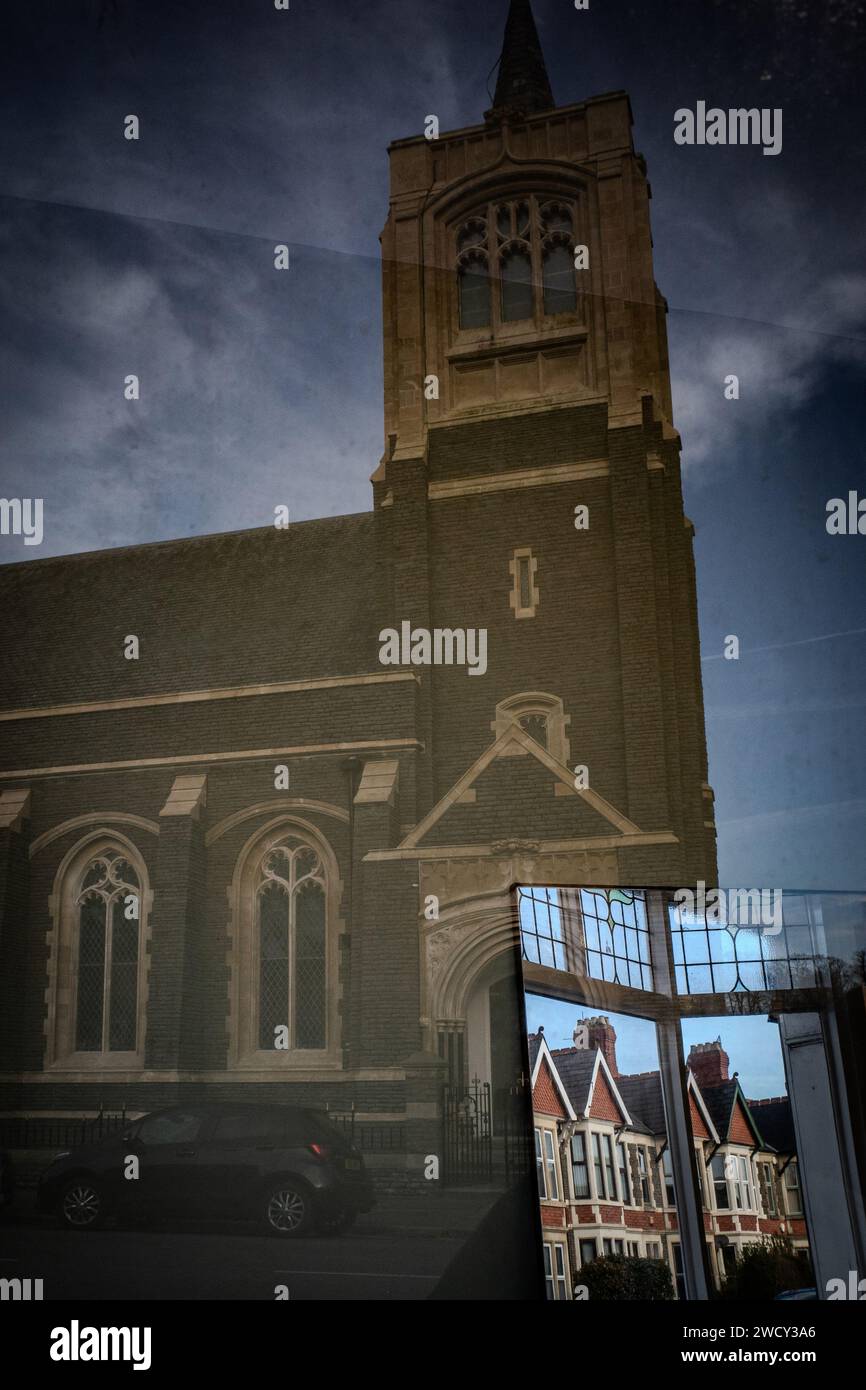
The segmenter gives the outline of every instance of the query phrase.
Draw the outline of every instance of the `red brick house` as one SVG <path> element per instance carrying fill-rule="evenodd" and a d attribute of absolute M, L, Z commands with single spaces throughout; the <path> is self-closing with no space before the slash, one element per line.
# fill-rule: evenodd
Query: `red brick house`
<path fill-rule="evenodd" d="M 658 1071 L 622 1076 L 617 1068 L 614 1030 L 606 1016 L 588 1019 L 588 1046 L 550 1050 L 541 1030 L 529 1038 L 537 1171 L 548 1293 L 551 1298 L 573 1298 L 581 1268 L 599 1256 L 613 1254 L 666 1260 L 681 1294 L 682 1276 L 675 1189 Z M 719 1040 L 694 1046 L 687 1059 L 689 1108 L 709 1265 L 717 1288 L 733 1269 L 743 1245 L 773 1234 L 786 1234 L 797 1248 L 808 1249 L 802 1194 L 788 1098 L 747 1101 Z"/>

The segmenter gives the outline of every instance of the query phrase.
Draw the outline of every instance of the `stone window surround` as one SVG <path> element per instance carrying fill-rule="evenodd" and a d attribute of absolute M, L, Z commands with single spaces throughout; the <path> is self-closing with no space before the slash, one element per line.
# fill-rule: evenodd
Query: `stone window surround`
<path fill-rule="evenodd" d="M 547 751 L 563 765 L 568 767 L 571 754 L 570 744 L 566 731 L 571 722 L 571 716 L 565 715 L 562 699 L 540 691 L 526 691 L 508 697 L 496 705 L 494 722 L 489 726 L 497 739 L 513 724 L 518 723 L 521 716 L 529 714 L 541 714 L 547 717 L 548 724 Z M 502 756 L 526 756 L 526 749 L 514 745 L 503 752 Z"/>
<path fill-rule="evenodd" d="M 339 943 L 344 927 L 338 912 L 343 890 L 336 856 L 328 840 L 317 827 L 297 816 L 286 813 L 259 827 L 248 839 L 239 853 L 227 893 L 229 904 L 229 1042 L 226 1072 L 308 1071 L 319 1068 L 331 1071 L 342 1068 L 340 1026 Z M 327 951 L 327 1046 L 323 1049 L 263 1050 L 258 1047 L 256 892 L 258 868 L 266 848 L 279 842 L 288 833 L 307 841 L 318 852 L 325 871 Z"/>
<path fill-rule="evenodd" d="M 540 594 L 536 582 L 538 560 L 533 555 L 531 547 L 519 547 L 514 549 L 512 558 L 509 562 L 509 571 L 512 577 L 512 587 L 509 597 L 509 606 L 513 611 L 515 619 L 523 619 L 534 618 L 540 602 Z M 529 576 L 530 600 L 528 606 L 521 603 L 521 569 L 523 561 L 529 564 Z"/>

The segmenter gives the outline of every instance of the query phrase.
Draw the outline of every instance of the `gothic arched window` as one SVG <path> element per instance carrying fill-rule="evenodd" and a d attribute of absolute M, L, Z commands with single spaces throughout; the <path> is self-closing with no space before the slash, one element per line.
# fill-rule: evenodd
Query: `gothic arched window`
<path fill-rule="evenodd" d="M 546 317 L 578 313 L 579 305 L 575 267 L 575 208 L 569 202 L 545 200 L 534 195 L 514 202 L 492 203 L 462 223 L 456 233 L 459 329 L 484 328 L 533 320 L 539 328 Z M 491 295 L 491 281 L 496 281 L 496 295 Z"/>
<path fill-rule="evenodd" d="M 76 901 L 78 924 L 76 936 L 75 1050 L 82 1052 L 135 1052 L 137 1043 L 139 936 L 141 886 L 136 871 L 121 852 L 108 849 L 94 857 L 85 867 Z"/>
<path fill-rule="evenodd" d="M 282 1030 L 286 1050 L 324 1050 L 327 1045 L 327 989 L 328 985 L 327 890 L 325 870 L 318 850 L 295 834 L 287 834 L 267 848 L 259 861 L 256 888 L 256 927 L 258 1010 L 258 1047 L 263 1050 L 274 1048 Z"/>
<path fill-rule="evenodd" d="M 50 904 L 53 928 L 49 941 L 46 1047 L 46 1067 L 124 1070 L 143 1065 L 145 1045 L 149 910 L 152 898 L 145 863 L 135 844 L 108 827 L 89 833 L 68 851 L 57 869 Z"/>

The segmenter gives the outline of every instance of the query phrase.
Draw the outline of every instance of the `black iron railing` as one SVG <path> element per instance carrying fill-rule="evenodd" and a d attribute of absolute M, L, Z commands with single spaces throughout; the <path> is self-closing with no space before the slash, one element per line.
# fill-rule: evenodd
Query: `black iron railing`
<path fill-rule="evenodd" d="M 0 1117 L 0 1149 L 32 1149 L 71 1148 L 93 1142 L 105 1136 L 122 1130 L 129 1121 L 125 1109 L 120 1112 L 100 1112 L 95 1116 L 54 1116 L 48 1115 L 17 1117 Z"/>

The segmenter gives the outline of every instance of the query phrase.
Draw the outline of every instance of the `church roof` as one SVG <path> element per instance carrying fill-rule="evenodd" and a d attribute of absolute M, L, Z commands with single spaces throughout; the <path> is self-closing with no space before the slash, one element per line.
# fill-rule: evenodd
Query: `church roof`
<path fill-rule="evenodd" d="M 373 512 L 290 524 L 284 531 L 272 527 L 24 562 L 0 567 L 0 602 L 6 638 L 0 652 L 0 709 L 26 708 L 64 703 L 378 671 L 378 629 L 370 595 L 375 592 L 375 520 Z M 123 641 L 131 633 L 140 638 L 140 660 L 124 660 Z"/>
<path fill-rule="evenodd" d="M 555 104 L 532 10 L 530 0 L 511 0 L 506 26 L 493 106 L 487 117 L 494 119 L 501 115 L 521 116 L 553 108 Z"/>

